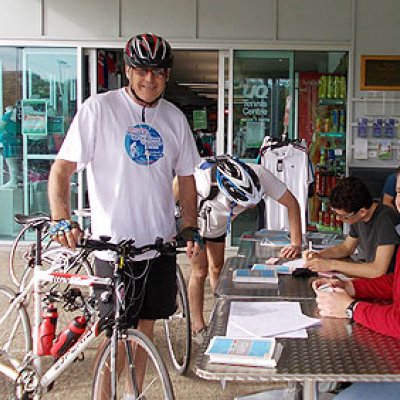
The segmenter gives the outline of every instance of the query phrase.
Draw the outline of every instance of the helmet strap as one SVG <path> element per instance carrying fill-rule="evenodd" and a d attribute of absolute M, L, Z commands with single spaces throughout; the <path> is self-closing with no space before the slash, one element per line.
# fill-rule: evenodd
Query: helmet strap
<path fill-rule="evenodd" d="M 140 104 L 145 106 L 147 107 L 151 107 L 153 106 L 162 98 L 164 93 L 163 93 L 153 101 L 151 102 L 146 102 L 144 99 L 140 98 L 132 88 L 129 84 L 128 87 L 128 88 L 131 94 Z"/>
<path fill-rule="evenodd" d="M 230 211 L 227 220 L 227 233 L 230 233 L 231 231 L 231 222 L 233 215 L 233 210 L 236 206 L 237 204 L 235 202 L 231 201 L 230 204 Z"/>

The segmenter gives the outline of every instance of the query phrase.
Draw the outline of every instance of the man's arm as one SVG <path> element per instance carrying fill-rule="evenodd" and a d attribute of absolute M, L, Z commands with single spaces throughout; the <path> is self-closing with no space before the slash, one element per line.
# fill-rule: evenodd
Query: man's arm
<path fill-rule="evenodd" d="M 182 210 L 182 231 L 186 228 L 197 228 L 197 194 L 194 177 L 192 175 L 188 176 L 178 176 L 179 198 L 179 203 Z M 194 231 L 195 237 L 188 239 L 187 243 L 186 254 L 190 258 L 194 255 L 198 255 L 201 249 L 200 246 L 200 237 L 198 236 L 198 232 Z M 193 234 L 192 230 L 191 237 Z"/>
<path fill-rule="evenodd" d="M 278 202 L 286 207 L 288 211 L 288 216 L 289 226 L 290 230 L 291 242 L 294 247 L 294 254 L 289 254 L 282 248 L 283 256 L 290 257 L 295 255 L 301 253 L 302 243 L 302 234 L 301 221 L 300 208 L 297 200 L 292 193 L 288 190 L 286 190 L 283 195 L 279 198 Z"/>
<path fill-rule="evenodd" d="M 341 260 L 337 258 L 346 258 L 353 254 L 357 240 L 356 238 L 347 237 L 345 241 L 339 245 L 316 253 L 316 257 L 313 253 L 311 260 L 306 260 L 306 267 L 315 272 L 337 271 L 349 276 L 353 277 L 374 278 L 386 274 L 395 250 L 395 245 L 383 245 L 377 247 L 375 258 L 373 262 L 354 262 L 347 260 Z"/>
<path fill-rule="evenodd" d="M 182 210 L 183 228 L 188 227 L 197 227 L 197 195 L 194 177 L 192 176 L 178 176 L 179 198 L 179 203 Z"/>
<path fill-rule="evenodd" d="M 50 171 L 48 186 L 48 197 L 52 221 L 67 220 L 71 219 L 71 212 L 70 199 L 71 195 L 70 184 L 71 178 L 76 169 L 76 163 L 64 160 L 58 159 L 53 164 Z M 68 247 L 74 248 L 80 236 L 80 230 L 74 228 L 71 232 L 67 232 L 63 235 L 57 236 L 57 241 L 61 244 Z"/>

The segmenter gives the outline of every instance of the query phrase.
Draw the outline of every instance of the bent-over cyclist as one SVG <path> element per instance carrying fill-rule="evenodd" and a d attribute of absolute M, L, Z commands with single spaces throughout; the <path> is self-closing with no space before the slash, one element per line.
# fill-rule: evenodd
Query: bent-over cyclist
<path fill-rule="evenodd" d="M 248 208 L 255 207 L 264 196 L 270 197 L 287 207 L 291 241 L 291 245 L 284 247 L 281 252 L 282 257 L 294 257 L 301 253 L 302 236 L 300 210 L 299 204 L 294 196 L 287 188 L 285 184 L 274 176 L 271 172 L 259 165 L 245 163 L 236 158 L 228 156 L 220 156 L 203 160 L 196 169 L 195 174 L 196 187 L 198 196 L 198 222 L 204 243 L 204 250 L 190 259 L 191 271 L 189 283 L 189 298 L 191 310 L 193 337 L 198 343 L 202 342 L 206 333 L 206 325 L 203 313 L 204 291 L 205 279 L 209 273 L 211 286 L 214 291 L 224 262 L 225 239 L 231 220 Z M 178 181 L 174 181 L 174 187 L 175 197 L 181 199 L 180 194 L 184 194 Z"/>

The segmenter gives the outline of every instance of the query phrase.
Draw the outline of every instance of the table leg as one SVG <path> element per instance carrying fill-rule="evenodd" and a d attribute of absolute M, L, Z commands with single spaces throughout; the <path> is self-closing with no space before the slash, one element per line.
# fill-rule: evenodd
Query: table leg
<path fill-rule="evenodd" d="M 304 381 L 303 388 L 303 397 L 302 395 L 303 400 L 318 400 L 319 396 L 318 395 L 318 388 L 317 381 L 311 380 L 306 380 L 308 381 Z"/>

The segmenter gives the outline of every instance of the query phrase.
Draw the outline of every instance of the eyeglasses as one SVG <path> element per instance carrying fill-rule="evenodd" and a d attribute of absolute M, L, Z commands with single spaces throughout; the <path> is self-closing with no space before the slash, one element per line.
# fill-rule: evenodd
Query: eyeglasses
<path fill-rule="evenodd" d="M 336 216 L 338 218 L 341 220 L 348 220 L 350 219 L 358 213 L 358 211 L 351 212 L 346 214 L 340 214 L 336 211 L 332 209 L 331 210 Z"/>
<path fill-rule="evenodd" d="M 150 72 L 153 76 L 157 78 L 166 76 L 167 72 L 167 70 L 163 68 L 144 68 L 132 67 L 133 69 L 139 76 L 144 77 Z"/>

